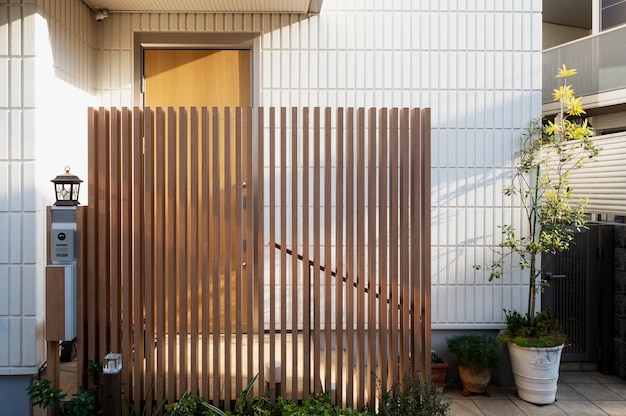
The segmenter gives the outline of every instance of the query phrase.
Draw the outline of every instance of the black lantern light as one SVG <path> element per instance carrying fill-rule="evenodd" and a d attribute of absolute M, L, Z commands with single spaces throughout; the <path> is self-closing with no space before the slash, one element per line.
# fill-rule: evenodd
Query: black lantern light
<path fill-rule="evenodd" d="M 74 206 L 79 205 L 78 197 L 79 193 L 80 183 L 83 182 L 78 176 L 71 174 L 69 166 L 65 166 L 65 173 L 59 175 L 50 181 L 54 182 L 56 198 L 55 206 Z"/>

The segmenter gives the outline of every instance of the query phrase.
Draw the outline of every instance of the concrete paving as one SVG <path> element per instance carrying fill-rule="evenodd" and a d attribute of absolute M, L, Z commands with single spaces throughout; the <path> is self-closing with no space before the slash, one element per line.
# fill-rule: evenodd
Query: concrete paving
<path fill-rule="evenodd" d="M 547 405 L 540 406 L 525 402 L 518 397 L 514 387 L 489 386 L 490 397 L 479 395 L 462 396 L 460 384 L 453 382 L 444 388 L 444 393 L 452 399 L 450 416 L 521 416 L 525 415 L 532 416 L 626 416 L 626 380 L 592 371 L 561 371 L 559 381 L 555 403 Z"/>

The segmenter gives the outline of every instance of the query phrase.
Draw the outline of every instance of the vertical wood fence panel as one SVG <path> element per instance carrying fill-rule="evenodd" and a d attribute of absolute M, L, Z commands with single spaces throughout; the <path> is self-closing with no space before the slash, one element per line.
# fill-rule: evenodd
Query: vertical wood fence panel
<path fill-rule="evenodd" d="M 198 392 L 212 403 L 230 408 L 236 395 L 258 374 L 252 394 L 260 394 L 269 386 L 270 395 L 301 399 L 314 392 L 333 391 L 332 401 L 347 407 L 376 406 L 379 379 L 383 389 L 404 374 L 418 370 L 427 375 L 430 363 L 430 112 L 422 109 L 299 109 L 137 108 L 89 108 L 89 205 L 80 209 L 79 222 L 80 262 L 79 369 L 85 373 L 88 360 L 99 360 L 110 351 L 123 353 L 123 393 L 131 402 L 145 404 L 149 412 L 164 396 L 173 402 L 186 391 Z"/>

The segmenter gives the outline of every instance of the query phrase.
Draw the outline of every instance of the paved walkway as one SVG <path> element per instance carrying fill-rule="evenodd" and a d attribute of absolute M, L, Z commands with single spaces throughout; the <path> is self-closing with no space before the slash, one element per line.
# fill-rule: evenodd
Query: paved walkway
<path fill-rule="evenodd" d="M 614 376 L 608 376 L 597 372 L 561 371 L 557 393 L 557 401 L 549 405 L 539 406 L 528 403 L 518 398 L 514 387 L 506 387 L 490 386 L 491 397 L 485 397 L 481 395 L 472 395 L 466 398 L 461 395 L 461 388 L 455 383 L 448 385 L 445 390 L 446 394 L 453 399 L 450 415 L 455 416 L 475 415 L 498 416 L 592 416 L 604 416 L 608 415 L 617 416 L 626 415 L 626 381 Z"/>

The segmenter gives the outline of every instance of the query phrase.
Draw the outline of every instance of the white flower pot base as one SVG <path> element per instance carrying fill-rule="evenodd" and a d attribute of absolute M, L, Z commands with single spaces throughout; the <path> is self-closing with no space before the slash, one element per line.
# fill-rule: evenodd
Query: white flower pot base
<path fill-rule="evenodd" d="M 559 374 L 560 359 L 563 346 L 544 348 L 523 348 L 509 342 L 509 351 L 511 359 L 512 367 L 518 394 L 521 399 L 534 404 L 549 404 L 554 402 L 556 398 L 557 385 Z"/>

